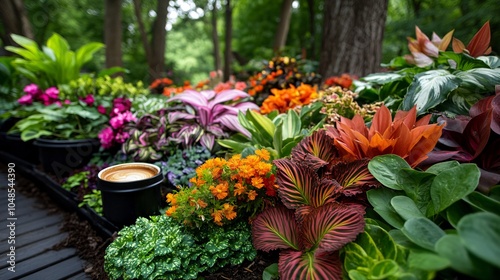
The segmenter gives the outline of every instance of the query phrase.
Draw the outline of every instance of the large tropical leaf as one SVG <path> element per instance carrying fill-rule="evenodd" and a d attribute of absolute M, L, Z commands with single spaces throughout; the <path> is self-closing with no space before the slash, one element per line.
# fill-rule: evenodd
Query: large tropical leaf
<path fill-rule="evenodd" d="M 337 149 L 333 143 L 333 138 L 327 135 L 326 130 L 317 130 L 310 136 L 305 137 L 303 140 L 292 149 L 292 156 L 293 160 L 297 161 L 301 161 L 312 168 L 316 170 L 325 165 L 331 162 L 339 156 Z"/>
<path fill-rule="evenodd" d="M 277 183 L 279 186 L 278 193 L 284 205 L 290 209 L 294 209 L 306 205 L 312 205 L 312 202 L 314 189 L 319 187 L 320 180 L 315 171 L 308 167 L 299 163 L 294 162 L 289 159 L 280 159 L 272 161 L 277 167 Z"/>
<path fill-rule="evenodd" d="M 256 217 L 252 224 L 252 238 L 254 247 L 258 250 L 262 250 L 267 252 L 271 250 L 282 249 L 288 249 L 301 250 L 302 246 L 300 240 L 300 233 L 298 225 L 294 217 L 294 212 L 282 206 L 272 207 L 266 209 Z"/>
<path fill-rule="evenodd" d="M 473 92 L 490 93 L 494 93 L 495 89 L 495 85 L 500 84 L 500 68 L 491 69 L 487 68 L 476 68 L 465 71 L 457 72 L 456 77 L 462 80 L 461 87 L 469 89 Z"/>
<path fill-rule="evenodd" d="M 375 186 L 380 185 L 368 169 L 369 159 L 363 159 L 361 160 L 357 160 L 350 162 L 340 162 L 332 166 L 331 170 L 332 172 L 332 178 L 336 180 L 340 184 L 342 191 L 343 195 L 350 196 L 355 195 L 365 191 L 371 187 Z"/>
<path fill-rule="evenodd" d="M 363 81 L 369 82 L 373 84 L 377 84 L 380 85 L 395 81 L 400 80 L 404 78 L 404 75 L 401 74 L 396 72 L 383 72 L 379 73 L 370 74 L 360 79 Z"/>
<path fill-rule="evenodd" d="M 357 204 L 344 204 L 330 203 L 313 210 L 310 214 L 305 217 L 302 225 L 304 244 L 305 248 L 317 248 L 316 253 L 325 252 L 330 252 L 338 250 L 348 243 L 356 239 L 356 236 L 363 231 L 365 225 L 364 216 L 364 206 Z"/>
<path fill-rule="evenodd" d="M 437 70 L 431 70 L 416 75 L 405 96 L 401 105 L 401 110 L 410 110 L 415 104 L 419 115 L 424 113 L 445 101 L 448 97 L 449 93 L 458 88 L 462 80 L 446 70 L 439 69 Z"/>
<path fill-rule="evenodd" d="M 209 101 L 208 105 L 211 107 L 215 106 L 215 104 L 219 104 L 228 101 L 243 98 L 251 96 L 247 93 L 240 90 L 232 89 L 230 90 L 224 90 L 216 94 L 214 98 L 212 99 L 208 99 Z"/>
<path fill-rule="evenodd" d="M 167 100 L 167 103 L 174 101 L 180 101 L 184 103 L 188 104 L 196 108 L 201 107 L 207 107 L 208 105 L 208 101 L 203 95 L 196 91 L 192 90 L 185 90 L 185 91 L 172 97 Z"/>
<path fill-rule="evenodd" d="M 330 254 L 315 254 L 311 252 L 306 252 L 306 253 L 288 250 L 280 253 L 279 264 L 280 279 L 326 280 L 342 280 L 342 271 L 340 259 L 336 253 Z"/>
<path fill-rule="evenodd" d="M 474 58 L 469 55 L 464 53 L 446 52 L 442 52 L 441 51 L 440 56 L 438 61 L 443 64 L 445 64 L 449 63 L 448 60 L 453 60 L 456 64 L 454 68 L 458 70 L 464 71 L 476 68 L 488 68 L 488 65 L 482 60 Z"/>

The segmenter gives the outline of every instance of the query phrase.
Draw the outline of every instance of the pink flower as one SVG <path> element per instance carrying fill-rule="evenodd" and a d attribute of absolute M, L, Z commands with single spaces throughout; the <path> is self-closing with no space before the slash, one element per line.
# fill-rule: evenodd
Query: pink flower
<path fill-rule="evenodd" d="M 124 143 L 130 136 L 127 132 L 121 132 L 117 133 L 115 137 L 115 141 L 120 144 Z"/>
<path fill-rule="evenodd" d="M 55 87 L 51 87 L 45 90 L 45 95 L 47 95 L 50 99 L 57 100 L 58 98 L 59 90 Z"/>
<path fill-rule="evenodd" d="M 87 105 L 88 106 L 93 106 L 93 105 L 95 101 L 95 100 L 92 94 L 90 94 L 86 96 L 83 100 Z"/>
<path fill-rule="evenodd" d="M 114 135 L 113 130 L 111 127 L 106 127 L 105 129 L 101 130 L 101 131 L 98 136 L 100 140 L 100 142 L 103 148 L 107 149 L 113 146 Z"/>
<path fill-rule="evenodd" d="M 124 122 L 124 117 L 123 119 L 122 114 L 118 114 L 118 115 L 110 119 L 110 125 L 115 129 L 117 129 L 123 126 Z"/>
<path fill-rule="evenodd" d="M 50 104 L 54 103 L 49 96 L 50 95 L 44 94 L 43 94 L 39 96 L 39 100 L 46 106 L 50 105 Z"/>
<path fill-rule="evenodd" d="M 242 90 L 243 91 L 247 86 L 245 82 L 236 82 L 235 87 L 235 89 L 240 90 Z"/>
<path fill-rule="evenodd" d="M 131 107 L 131 101 L 125 98 L 115 98 L 113 101 L 113 113 L 117 114 L 122 112 L 129 111 Z"/>
<path fill-rule="evenodd" d="M 34 84 L 30 84 L 26 86 L 25 86 L 23 90 L 24 90 L 24 92 L 31 95 L 35 95 L 39 93 L 40 91 L 40 90 L 38 86 L 39 85 Z"/>
<path fill-rule="evenodd" d="M 98 105 L 97 108 L 98 112 L 102 114 L 106 114 L 106 108 L 104 106 L 100 105 Z"/>
<path fill-rule="evenodd" d="M 68 105 L 72 102 L 68 99 L 66 99 L 64 102 L 64 104 Z"/>
<path fill-rule="evenodd" d="M 33 101 L 32 95 L 28 94 L 24 95 L 18 99 L 18 103 L 22 104 L 23 105 L 31 105 Z"/>
<path fill-rule="evenodd" d="M 55 104 L 56 104 L 60 107 L 62 107 L 62 102 L 60 101 L 56 101 Z"/>

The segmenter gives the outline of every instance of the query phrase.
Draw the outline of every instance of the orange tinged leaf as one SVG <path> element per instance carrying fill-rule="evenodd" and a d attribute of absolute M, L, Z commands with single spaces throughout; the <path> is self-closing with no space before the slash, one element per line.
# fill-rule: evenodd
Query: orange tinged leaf
<path fill-rule="evenodd" d="M 475 35 L 467 46 L 467 48 L 471 56 L 476 57 L 480 56 L 484 54 L 488 51 L 490 45 L 491 35 L 489 21 L 487 21 Z"/>
<path fill-rule="evenodd" d="M 465 48 L 465 46 L 463 42 L 456 38 L 453 38 L 452 44 L 452 48 L 455 53 L 460 53 L 464 52 Z"/>
<path fill-rule="evenodd" d="M 376 133 L 376 132 L 383 133 L 391 126 L 392 121 L 392 117 L 391 113 L 388 108 L 384 105 L 381 106 L 381 107 L 374 116 L 369 132 L 369 137 L 373 137 Z"/>
<path fill-rule="evenodd" d="M 438 47 L 440 51 L 445 51 L 448 47 L 453 37 L 454 30 L 452 30 L 449 32 L 443 37 L 441 42 Z"/>

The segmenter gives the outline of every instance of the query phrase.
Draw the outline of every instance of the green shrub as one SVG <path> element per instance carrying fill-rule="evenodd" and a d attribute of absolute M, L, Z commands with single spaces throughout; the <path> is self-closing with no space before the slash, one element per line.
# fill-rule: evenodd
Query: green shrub
<path fill-rule="evenodd" d="M 244 222 L 237 223 L 233 225 L 222 227 L 214 226 L 201 231 L 192 232 L 169 217 L 163 216 L 153 216 L 150 220 L 145 218 L 139 218 L 134 225 L 123 228 L 119 233 L 119 237 L 106 249 L 105 262 L 105 269 L 111 279 L 121 278 L 126 279 L 196 279 L 200 273 L 214 271 L 224 266 L 241 264 L 245 259 L 250 260 L 256 257 L 256 252 L 251 243 L 251 234 L 249 225 Z"/>

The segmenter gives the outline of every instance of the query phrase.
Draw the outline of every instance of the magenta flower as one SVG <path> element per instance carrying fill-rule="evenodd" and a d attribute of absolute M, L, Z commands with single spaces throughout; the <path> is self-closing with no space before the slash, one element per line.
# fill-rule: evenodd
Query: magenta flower
<path fill-rule="evenodd" d="M 83 100 L 87 105 L 88 106 L 93 106 L 95 101 L 95 100 L 92 94 L 90 94 L 86 96 Z"/>
<path fill-rule="evenodd" d="M 100 140 L 100 142 L 103 148 L 109 148 L 113 146 L 114 137 L 114 133 L 112 128 L 110 127 L 106 127 L 105 129 L 101 130 L 101 131 L 98 136 Z"/>
<path fill-rule="evenodd" d="M 104 106 L 100 105 L 98 105 L 97 108 L 98 112 L 102 114 L 106 114 L 106 108 Z"/>
<path fill-rule="evenodd" d="M 114 113 L 115 114 L 121 113 L 127 111 L 129 111 L 131 107 L 131 101 L 125 98 L 115 98 L 113 101 L 113 109 L 114 107 L 112 114 Z"/>
<path fill-rule="evenodd" d="M 115 129 L 119 129 L 120 128 L 127 122 L 135 121 L 136 119 L 130 111 L 128 111 L 124 113 L 118 113 L 115 117 L 111 118 L 110 122 L 111 126 Z"/>
<path fill-rule="evenodd" d="M 124 143 L 130 136 L 129 133 L 125 132 L 120 132 L 118 133 L 117 133 L 115 137 L 115 141 L 120 144 Z"/>
<path fill-rule="evenodd" d="M 24 95 L 18 99 L 18 103 L 22 104 L 23 105 L 31 105 L 33 101 L 32 95 L 28 94 Z"/>
<path fill-rule="evenodd" d="M 40 91 L 39 87 L 37 86 L 39 85 L 34 84 L 30 84 L 26 86 L 25 86 L 23 90 L 28 94 L 33 95 L 37 95 Z"/>
<path fill-rule="evenodd" d="M 41 94 L 43 95 L 40 95 L 38 99 L 46 106 L 50 105 L 50 104 L 54 103 L 51 99 L 49 95 L 45 94 Z"/>
<path fill-rule="evenodd" d="M 45 90 L 45 95 L 49 97 L 50 99 L 57 100 L 59 98 L 58 93 L 59 95 L 59 90 L 55 87 L 51 87 Z"/>
<path fill-rule="evenodd" d="M 66 99 L 64 102 L 64 104 L 68 105 L 72 102 L 68 99 Z"/>

